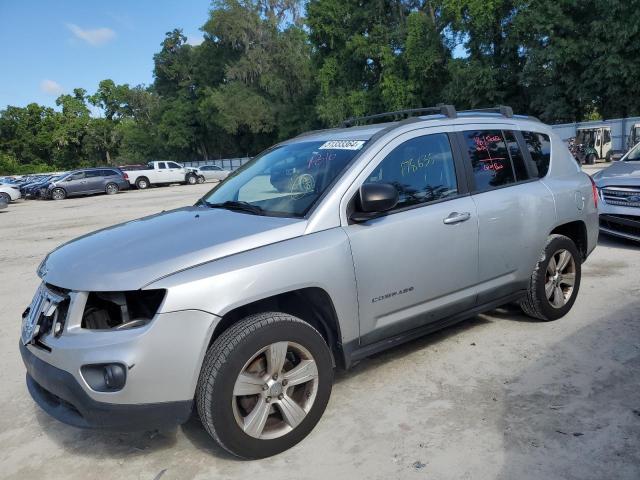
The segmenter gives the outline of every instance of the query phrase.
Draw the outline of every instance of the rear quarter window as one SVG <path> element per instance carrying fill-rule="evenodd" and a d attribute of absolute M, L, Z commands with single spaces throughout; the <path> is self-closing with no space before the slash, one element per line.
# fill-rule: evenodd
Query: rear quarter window
<path fill-rule="evenodd" d="M 531 157 L 537 168 L 539 178 L 543 178 L 547 175 L 549 168 L 551 156 L 551 145 L 549 136 L 543 133 L 522 131 L 522 134 Z"/>

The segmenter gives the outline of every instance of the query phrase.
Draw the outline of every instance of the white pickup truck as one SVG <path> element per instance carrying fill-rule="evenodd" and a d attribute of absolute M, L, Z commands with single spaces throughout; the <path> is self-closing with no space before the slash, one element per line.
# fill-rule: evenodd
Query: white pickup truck
<path fill-rule="evenodd" d="M 172 161 L 153 161 L 148 163 L 146 167 L 138 168 L 121 168 L 128 176 L 130 184 L 140 189 L 145 189 L 153 185 L 165 185 L 175 183 L 189 184 L 192 185 L 199 183 L 198 175 L 195 174 L 192 169 L 185 168 L 184 166 Z"/>

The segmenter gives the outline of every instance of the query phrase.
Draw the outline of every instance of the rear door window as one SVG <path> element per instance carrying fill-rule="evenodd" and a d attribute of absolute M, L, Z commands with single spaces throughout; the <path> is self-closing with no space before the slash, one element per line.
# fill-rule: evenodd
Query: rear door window
<path fill-rule="evenodd" d="M 413 138 L 401 144 L 385 157 L 368 178 L 367 183 L 390 183 L 398 190 L 399 198 L 397 209 L 418 204 L 441 200 L 458 195 L 457 181 L 453 155 L 447 134 L 434 134 Z"/>
<path fill-rule="evenodd" d="M 501 130 L 480 130 L 478 131 L 467 131 L 463 132 L 467 150 L 472 166 L 476 192 L 483 192 L 515 183 L 516 179 L 505 140 Z"/>
<path fill-rule="evenodd" d="M 531 157 L 537 168 L 539 178 L 543 178 L 547 175 L 549 167 L 551 155 L 551 145 L 549 136 L 545 134 L 534 132 L 529 132 L 523 131 L 522 133 Z"/>
<path fill-rule="evenodd" d="M 165 162 L 159 162 L 158 164 L 158 168 L 161 169 L 166 169 L 167 167 Z"/>

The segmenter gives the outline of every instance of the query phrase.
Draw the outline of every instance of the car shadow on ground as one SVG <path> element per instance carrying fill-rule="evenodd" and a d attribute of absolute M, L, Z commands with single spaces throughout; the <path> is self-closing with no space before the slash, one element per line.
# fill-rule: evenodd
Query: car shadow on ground
<path fill-rule="evenodd" d="M 504 437 L 503 467 L 498 479 L 513 479 L 562 478 L 567 479 L 640 479 L 640 403 L 638 395 L 640 388 L 640 325 L 636 311 L 640 311 L 640 301 L 636 300 L 623 310 L 611 311 L 597 321 L 552 345 L 520 372 L 515 373 L 504 386 L 504 410 L 500 422 Z"/>

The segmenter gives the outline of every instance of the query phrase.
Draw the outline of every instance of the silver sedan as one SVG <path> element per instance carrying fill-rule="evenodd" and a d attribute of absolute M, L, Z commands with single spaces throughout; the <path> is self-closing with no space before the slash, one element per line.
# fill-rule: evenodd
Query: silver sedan
<path fill-rule="evenodd" d="M 205 165 L 198 168 L 200 174 L 207 180 L 212 180 L 221 181 L 225 179 L 231 172 L 220 167 L 216 165 Z"/>

